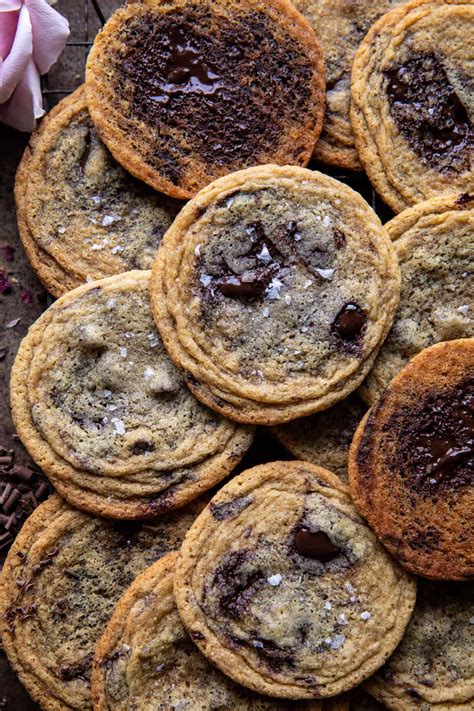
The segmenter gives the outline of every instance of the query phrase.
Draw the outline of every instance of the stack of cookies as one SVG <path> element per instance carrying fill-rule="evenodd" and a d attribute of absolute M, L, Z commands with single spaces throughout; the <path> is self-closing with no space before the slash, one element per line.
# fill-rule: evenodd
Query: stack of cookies
<path fill-rule="evenodd" d="M 473 629 L 473 396 L 474 341 L 471 316 L 474 215 L 472 38 L 474 5 L 466 0 L 415 0 L 407 3 L 300 0 L 137 0 L 116 11 L 97 37 L 88 59 L 85 85 L 57 105 L 33 135 L 18 170 L 15 195 L 21 240 L 35 271 L 57 300 L 34 324 L 20 346 L 12 372 L 11 405 L 18 436 L 57 491 L 29 517 L 12 546 L 0 576 L 0 616 L 3 647 L 25 687 L 43 709 L 241 711 L 471 710 L 474 706 Z M 325 172 L 306 168 L 311 158 L 326 165 L 364 171 L 396 215 L 385 226 L 361 195 Z M 260 453 L 254 432 L 264 426 L 276 445 Z M 286 461 L 275 455 L 277 441 L 288 449 Z"/>

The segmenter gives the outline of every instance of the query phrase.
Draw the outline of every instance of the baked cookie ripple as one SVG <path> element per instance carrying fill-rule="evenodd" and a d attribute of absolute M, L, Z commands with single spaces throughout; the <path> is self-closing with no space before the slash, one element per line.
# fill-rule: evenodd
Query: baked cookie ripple
<path fill-rule="evenodd" d="M 179 618 L 173 595 L 173 571 L 177 553 L 170 553 L 145 571 L 135 580 L 120 600 L 112 617 L 97 647 L 94 663 L 92 690 L 95 711 L 143 711 L 161 708 L 189 711 L 208 711 L 215 709 L 234 711 L 321 711 L 321 701 L 289 703 L 263 697 L 236 684 L 208 661 L 189 637 Z"/>
<path fill-rule="evenodd" d="M 326 175 L 296 167 L 262 166 L 235 173 L 215 181 L 185 206 L 163 240 L 153 267 L 151 286 L 153 314 L 171 358 L 187 372 L 187 384 L 201 401 L 224 415 L 238 421 L 261 424 L 278 424 L 327 408 L 345 397 L 363 381 L 391 324 L 399 298 L 399 269 L 393 245 L 375 213 L 357 193 Z"/>
<path fill-rule="evenodd" d="M 3 645 L 11 664 L 32 697 L 47 711 L 87 710 L 92 706 L 90 682 L 95 646 L 106 626 L 118 600 L 137 575 L 163 555 L 179 546 L 185 533 L 203 506 L 203 501 L 199 500 L 175 512 L 143 522 L 112 521 L 92 516 L 71 507 L 55 494 L 37 509 L 25 523 L 10 551 L 0 576 L 0 625 Z"/>
<path fill-rule="evenodd" d="M 180 373 L 169 358 L 155 329 L 150 309 L 148 287 L 151 272 L 132 271 L 82 286 L 65 295 L 49 308 L 32 327 L 20 347 L 12 372 L 12 412 L 17 431 L 31 455 L 67 501 L 93 513 L 119 518 L 143 518 L 182 505 L 214 485 L 228 474 L 251 444 L 253 432 L 221 417 L 196 401 L 187 388 Z"/>
<path fill-rule="evenodd" d="M 362 396 L 371 405 L 376 401 L 390 381 L 414 355 L 437 342 L 468 337 L 474 334 L 472 274 L 474 270 L 474 194 L 456 194 L 429 200 L 406 210 L 385 225 L 394 245 L 399 261 L 402 279 L 400 302 L 390 331 L 379 353 L 369 374 L 360 389 Z"/>
<path fill-rule="evenodd" d="M 358 49 L 353 66 L 351 88 L 351 120 L 359 157 L 377 191 L 395 212 L 442 193 L 465 192 L 474 188 L 473 158 L 474 154 L 474 70 L 472 60 L 472 38 L 474 31 L 474 3 L 463 0 L 415 0 L 392 10 L 374 24 Z"/>
<path fill-rule="evenodd" d="M 307 165 L 321 128 L 324 110 L 324 72 L 321 48 L 310 25 L 288 0 L 170 0 L 145 0 L 117 10 L 96 38 L 87 62 L 86 81 L 88 105 L 99 132 L 112 153 L 130 172 L 159 190 L 175 197 L 188 198 L 217 177 L 251 165 L 269 163 Z"/>
<path fill-rule="evenodd" d="M 354 437 L 349 456 L 349 473 L 351 493 L 356 505 L 384 544 L 407 570 L 432 579 L 461 580 L 471 578 L 474 572 L 473 471 L 473 389 L 474 338 L 439 343 L 421 352 L 394 378 L 380 399 L 363 419 Z"/>
<path fill-rule="evenodd" d="M 415 711 L 426 708 L 436 711 L 467 711 L 473 707 L 474 689 L 474 662 L 472 654 L 474 639 L 474 592 L 472 583 L 433 582 L 421 579 L 419 583 L 415 609 L 402 641 L 395 652 L 385 664 L 365 685 L 369 691 L 389 708 L 398 711 Z"/>
<path fill-rule="evenodd" d="M 179 613 L 191 637 L 208 658 L 234 680 L 260 693 L 289 698 L 317 698 L 331 696 L 355 686 L 372 673 L 386 660 L 401 639 L 415 602 L 415 582 L 390 556 L 358 514 L 343 483 L 332 473 L 308 463 L 296 461 L 271 463 L 248 470 L 223 487 L 198 518 L 186 536 L 176 566 L 174 589 Z"/>

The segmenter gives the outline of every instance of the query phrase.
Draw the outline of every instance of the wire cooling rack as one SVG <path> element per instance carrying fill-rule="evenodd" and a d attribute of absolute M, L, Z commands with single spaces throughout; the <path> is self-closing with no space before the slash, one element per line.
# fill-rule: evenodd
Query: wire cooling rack
<path fill-rule="evenodd" d="M 112 11 L 124 3 L 119 0 L 79 0 L 78 7 L 82 2 L 82 39 L 74 39 L 67 42 L 63 57 L 65 65 L 71 67 L 75 66 L 76 70 L 73 82 L 69 77 L 73 72 L 66 72 L 71 85 L 65 85 L 65 72 L 58 72 L 53 75 L 45 75 L 42 79 L 42 90 L 45 109 L 49 110 L 60 100 L 75 90 L 81 82 L 86 59 L 97 30 L 104 24 Z M 391 218 L 393 214 L 386 204 L 382 201 L 373 188 L 365 173 L 346 171 L 313 164 L 309 167 L 317 169 L 345 183 L 361 194 L 384 222 Z"/>

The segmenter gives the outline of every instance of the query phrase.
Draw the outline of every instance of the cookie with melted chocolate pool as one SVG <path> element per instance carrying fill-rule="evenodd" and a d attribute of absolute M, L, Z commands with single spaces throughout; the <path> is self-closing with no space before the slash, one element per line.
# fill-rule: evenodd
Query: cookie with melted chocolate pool
<path fill-rule="evenodd" d="M 156 189 L 178 198 L 188 198 L 216 178 L 248 166 L 269 163 L 306 165 L 321 130 L 324 110 L 324 73 L 322 53 L 314 31 L 288 0 L 149 0 L 141 0 L 116 11 L 96 38 L 87 63 L 86 80 L 88 106 L 99 133 L 114 156 L 130 172 Z"/>
<path fill-rule="evenodd" d="M 92 278 L 97 279 L 136 268 L 145 269 L 150 267 L 162 237 L 183 204 L 160 194 L 131 176 L 115 161 L 99 137 L 87 109 L 84 87 L 80 87 L 57 106 L 31 138 L 23 156 L 16 176 L 15 195 L 20 236 L 32 266 L 49 291 L 57 297 Z"/>
<path fill-rule="evenodd" d="M 235 681 L 261 693 L 289 699 L 318 699 L 341 693 L 355 686 L 371 674 L 387 659 L 401 639 L 415 603 L 416 582 L 391 557 L 356 511 L 345 486 L 335 474 L 305 462 L 293 461 L 266 464 L 247 470 L 223 487 L 199 516 L 185 537 L 175 568 L 174 589 L 179 614 L 192 639 L 209 659 Z"/>
<path fill-rule="evenodd" d="M 149 709 L 179 709 L 183 711 L 209 711 L 215 709 L 234 711 L 321 711 L 321 701 L 295 702 L 290 704 L 256 694 L 233 682 L 206 659 L 188 635 L 179 618 L 173 595 L 173 574 L 177 553 L 170 553 L 140 575 L 121 598 L 96 650 L 92 687 L 95 711 L 145 711 Z M 332 711 L 340 711 L 335 705 Z"/>
<path fill-rule="evenodd" d="M 227 420 L 201 404 L 190 393 L 181 374 L 170 359 L 154 326 L 149 301 L 149 271 L 132 271 L 87 284 L 67 293 L 52 305 L 30 329 L 19 350 L 12 371 L 11 397 L 13 418 L 19 435 L 33 458 L 64 498 L 74 505 L 97 514 L 117 518 L 145 518 L 181 506 L 213 486 L 231 471 L 251 444 L 253 430 Z"/>
<path fill-rule="evenodd" d="M 433 711 L 470 711 L 474 704 L 474 665 L 471 652 L 474 641 L 474 592 L 472 583 L 435 582 L 419 579 L 417 599 L 414 611 L 402 641 L 392 656 L 365 684 L 366 689 L 389 708 L 399 711 L 418 711 L 426 709 Z"/>
<path fill-rule="evenodd" d="M 359 47 L 353 65 L 351 91 L 351 121 L 360 160 L 376 189 L 395 212 L 446 192 L 466 192 L 474 189 L 474 69 L 472 61 L 472 37 L 474 33 L 474 4 L 466 0 L 413 0 L 389 12 L 374 24 Z"/>
<path fill-rule="evenodd" d="M 32 697 L 47 711 L 83 710 L 92 708 L 90 683 L 95 646 L 106 626 L 118 600 L 137 575 L 167 553 L 179 547 L 184 535 L 205 502 L 201 499 L 175 512 L 143 522 L 113 521 L 89 515 L 68 505 L 59 496 L 55 495 L 36 509 L 23 526 L 10 551 L 0 576 L 0 624 L 3 646 L 11 664 Z"/>
<path fill-rule="evenodd" d="M 174 361 L 184 369 L 189 387 L 202 402 L 229 418 L 248 423 L 278 424 L 328 408 L 351 393 L 363 381 L 390 327 L 399 298 L 399 269 L 393 246 L 377 216 L 360 195 L 338 181 L 317 172 L 289 166 L 259 166 L 220 179 L 201 191 L 181 212 L 162 243 L 153 268 L 151 287 L 153 313 L 166 347 Z"/>
<path fill-rule="evenodd" d="M 391 382 L 380 399 L 363 419 L 354 437 L 349 456 L 349 472 L 351 492 L 354 501 L 381 541 L 407 570 L 429 578 L 444 580 L 466 580 L 474 575 L 474 522 L 472 514 L 474 503 L 473 469 L 474 463 L 474 338 L 467 338 L 437 344 L 416 355 Z"/>
<path fill-rule="evenodd" d="M 360 389 L 360 393 L 370 406 L 374 404 L 390 381 L 414 355 L 437 342 L 469 337 L 474 333 L 473 296 L 472 274 L 474 270 L 474 194 L 449 195 L 431 199 L 404 211 L 385 225 L 394 245 L 399 261 L 402 279 L 401 297 L 391 330 L 386 338 L 370 372 Z"/>

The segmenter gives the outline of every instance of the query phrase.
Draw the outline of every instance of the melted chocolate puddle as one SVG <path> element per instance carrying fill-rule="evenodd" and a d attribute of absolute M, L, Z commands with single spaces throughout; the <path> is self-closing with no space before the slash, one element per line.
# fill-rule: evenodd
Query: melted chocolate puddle
<path fill-rule="evenodd" d="M 468 381 L 453 390 L 431 395 L 415 410 L 411 413 L 409 422 L 402 422 L 401 428 L 396 421 L 390 422 L 390 428 L 400 429 L 397 448 L 397 466 L 407 478 L 412 479 L 414 488 L 432 493 L 434 488 L 445 487 L 453 489 L 461 486 L 472 485 L 474 477 L 474 382 Z M 399 416 L 405 418 L 406 414 L 402 412 Z"/>
<path fill-rule="evenodd" d="M 190 94 L 213 95 L 222 87 L 217 70 L 208 63 L 201 54 L 199 50 L 185 35 L 183 29 L 173 26 L 164 40 L 164 49 L 168 51 L 169 58 L 164 70 L 165 78 L 157 81 L 156 85 L 160 93 L 149 97 L 154 101 L 166 104 L 172 94 Z"/>
<path fill-rule="evenodd" d="M 402 134 L 418 157 L 440 172 L 463 171 L 470 168 L 470 152 L 473 146 L 473 132 L 466 109 L 449 80 L 440 58 L 432 53 L 414 55 L 404 63 L 385 72 L 387 83 L 386 90 L 392 116 Z"/>

